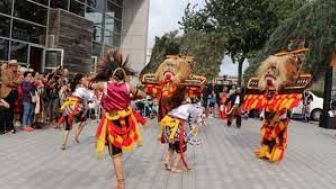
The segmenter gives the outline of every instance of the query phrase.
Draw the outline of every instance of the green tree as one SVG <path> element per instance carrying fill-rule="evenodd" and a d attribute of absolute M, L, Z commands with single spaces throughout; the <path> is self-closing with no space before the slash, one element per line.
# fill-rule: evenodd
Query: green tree
<path fill-rule="evenodd" d="M 309 50 L 306 57 L 306 62 L 303 68 L 307 71 L 312 72 L 317 79 L 324 75 L 326 69 L 330 62 L 332 52 L 334 52 L 336 48 L 336 0 L 316 0 L 308 3 L 296 12 L 293 16 L 281 23 L 281 24 L 273 33 L 263 49 L 257 53 L 257 55 L 250 61 L 250 65 L 245 74 L 245 79 L 253 75 L 263 59 L 264 59 L 269 55 L 274 53 L 286 47 L 289 40 L 292 39 L 305 39 L 308 44 Z"/>
<path fill-rule="evenodd" d="M 167 54 L 179 54 L 180 52 L 180 47 L 181 39 L 178 35 L 178 31 L 173 31 L 166 33 L 161 37 L 156 37 L 155 39 L 155 43 L 152 50 L 152 54 L 149 63 L 145 66 L 141 72 L 141 75 L 145 73 L 153 72 L 157 69 L 159 65 L 165 58 Z"/>
<path fill-rule="evenodd" d="M 186 55 L 188 54 L 193 56 L 195 59 L 195 65 L 192 65 L 193 74 L 195 73 L 206 76 L 208 80 L 212 79 L 217 77 L 220 70 L 220 65 L 225 49 L 225 45 L 226 41 L 223 35 L 221 35 L 215 32 L 207 32 L 193 30 L 191 29 L 188 33 L 184 34 L 181 40 L 181 54 Z"/>
<path fill-rule="evenodd" d="M 152 51 L 152 55 L 149 63 L 144 68 L 141 73 L 142 74 L 155 71 L 168 54 L 192 55 L 195 60 L 195 65 L 192 65 L 193 74 L 194 73 L 206 76 L 208 79 L 212 79 L 218 76 L 220 66 L 219 66 L 224 53 L 224 48 L 225 40 L 223 36 L 217 33 L 213 32 L 207 33 L 201 31 L 191 30 L 189 32 L 179 36 L 177 31 L 169 32 L 165 34 L 161 37 L 156 37 L 155 43 Z"/>
<path fill-rule="evenodd" d="M 270 10 L 268 3 L 263 0 L 256 0 L 252 3 L 248 0 L 242 0 L 238 1 L 234 0 L 206 0 L 205 9 L 197 13 L 185 11 L 189 13 L 182 22 L 183 27 L 186 29 L 193 27 L 192 23 L 187 22 L 190 18 L 195 19 L 195 16 L 200 18 L 199 14 L 203 15 L 202 19 L 197 22 L 204 21 L 203 25 L 212 25 L 213 31 L 220 33 L 226 36 L 227 40 L 226 47 L 227 51 L 226 52 L 231 58 L 234 63 L 238 62 L 238 76 L 239 80 L 237 84 L 241 85 L 242 67 L 245 60 L 248 56 L 250 52 L 261 49 L 270 33 L 269 28 L 275 27 L 277 23 L 277 18 L 273 11 Z"/>
<path fill-rule="evenodd" d="M 249 0 L 206 0 L 205 4 L 205 8 L 197 11 L 191 9 L 189 5 L 186 9 L 185 14 L 180 23 L 185 31 L 186 33 L 192 28 L 207 32 L 217 32 L 225 36 L 227 41 L 225 45 L 226 54 L 229 55 L 234 63 L 238 63 L 238 69 L 239 85 L 241 85 L 242 67 L 245 60 L 263 47 L 270 35 L 279 24 L 283 18 L 288 16 L 305 2 L 304 0 L 299 0 L 294 3 L 292 0 L 282 0 L 283 5 L 276 0 L 256 0 L 252 2 Z"/>

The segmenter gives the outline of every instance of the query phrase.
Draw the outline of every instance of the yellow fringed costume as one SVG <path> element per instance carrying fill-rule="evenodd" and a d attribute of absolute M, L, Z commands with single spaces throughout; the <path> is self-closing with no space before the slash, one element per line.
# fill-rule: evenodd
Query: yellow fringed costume
<path fill-rule="evenodd" d="M 312 80 L 312 76 L 309 74 L 303 74 L 299 72 L 302 65 L 303 53 L 308 50 L 304 48 L 300 48 L 293 51 L 287 52 L 282 52 L 271 56 L 263 62 L 259 69 L 259 76 L 250 80 L 248 84 L 246 94 L 244 98 L 243 111 L 249 111 L 253 109 L 257 109 L 265 112 L 265 121 L 260 130 L 262 136 L 261 147 L 257 149 L 255 153 L 258 158 L 266 159 L 273 163 L 283 159 L 285 150 L 287 146 L 287 128 L 289 121 L 287 115 L 287 111 L 297 106 L 302 98 L 302 91 L 309 86 Z"/>

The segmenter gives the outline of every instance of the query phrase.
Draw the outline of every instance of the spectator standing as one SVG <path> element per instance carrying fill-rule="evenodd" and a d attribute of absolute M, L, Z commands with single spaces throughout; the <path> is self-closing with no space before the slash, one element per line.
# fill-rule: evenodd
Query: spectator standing
<path fill-rule="evenodd" d="M 32 72 L 25 72 L 24 75 L 24 80 L 22 84 L 22 88 L 24 92 L 23 99 L 23 110 L 22 122 L 23 126 L 22 130 L 25 131 L 33 131 L 32 124 L 32 119 L 34 111 L 34 104 L 32 103 L 36 103 L 35 92 L 35 88 L 33 84 L 34 81 L 33 74 Z"/>
<path fill-rule="evenodd" d="M 6 131 L 9 131 L 14 134 L 16 132 L 13 121 L 14 121 L 14 108 L 15 102 L 17 98 L 17 88 L 19 83 L 17 71 L 18 71 L 18 64 L 17 60 L 10 60 L 8 63 L 8 67 L 5 72 L 4 71 L 1 75 L 2 83 L 0 92 L 1 94 L 1 98 L 4 98 L 5 101 L 9 103 L 10 107 L 9 109 L 4 110 L 5 118 L 5 123 Z"/>
<path fill-rule="evenodd" d="M 309 122 L 310 118 L 310 105 L 313 100 L 313 96 L 312 95 L 308 90 L 305 90 L 303 96 L 303 109 L 304 121 Z"/>
<path fill-rule="evenodd" d="M 6 133 L 5 126 L 5 109 L 8 109 L 10 107 L 8 103 L 3 99 L 0 98 L 0 134 L 4 134 Z"/>
<path fill-rule="evenodd" d="M 59 92 L 62 85 L 61 80 L 61 68 L 57 68 L 53 73 L 49 75 L 48 80 L 48 86 L 47 91 L 48 95 L 48 99 L 46 107 L 47 113 L 48 121 L 52 123 L 54 121 L 58 114 L 58 110 L 60 106 L 60 101 Z"/>
<path fill-rule="evenodd" d="M 44 123 L 44 116 L 45 118 L 44 111 L 44 106 L 42 98 L 42 96 L 44 92 L 43 75 L 39 74 L 40 73 L 35 73 L 34 84 L 36 91 L 35 95 L 37 102 L 36 100 L 34 111 L 34 120 L 33 122 L 34 128 L 42 128 L 42 127 Z"/>
<path fill-rule="evenodd" d="M 216 97 L 216 96 L 214 92 L 212 93 L 208 96 L 208 104 L 209 102 L 208 107 L 208 114 L 211 114 L 214 119 L 215 115 L 215 111 Z"/>
<path fill-rule="evenodd" d="M 18 70 L 19 84 L 17 88 L 17 98 L 16 100 L 14 110 L 15 108 L 15 126 L 19 127 L 20 125 L 21 127 L 21 123 L 23 112 L 23 95 L 24 93 L 22 87 L 22 83 L 24 79 L 24 72 L 29 70 L 27 68 L 21 67 L 19 66 Z"/>

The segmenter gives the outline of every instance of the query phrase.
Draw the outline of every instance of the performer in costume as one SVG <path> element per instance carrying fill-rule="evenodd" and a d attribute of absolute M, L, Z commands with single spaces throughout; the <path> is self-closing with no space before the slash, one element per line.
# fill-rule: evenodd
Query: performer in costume
<path fill-rule="evenodd" d="M 159 112 L 158 119 L 161 127 L 161 131 L 159 135 L 159 140 L 163 143 L 169 146 L 167 151 L 165 154 L 165 165 L 167 169 L 176 172 L 182 172 L 177 167 L 181 159 L 185 166 L 188 170 L 189 168 L 184 157 L 184 153 L 186 149 L 186 132 L 185 123 L 191 111 L 191 107 L 184 104 L 187 96 L 191 97 L 198 96 L 202 93 L 202 90 L 206 82 L 206 77 L 196 75 L 191 73 L 190 63 L 194 62 L 191 56 L 182 57 L 178 55 L 168 55 L 166 59 L 160 65 L 154 74 L 152 73 L 145 74 L 142 78 L 142 83 L 144 84 L 146 93 L 154 97 L 159 99 Z M 170 158 L 175 151 L 179 154 L 172 169 L 170 165 Z"/>
<path fill-rule="evenodd" d="M 300 73 L 300 69 L 303 63 L 304 54 L 307 50 L 302 45 L 292 51 L 283 52 L 270 56 L 263 62 L 258 71 L 259 75 L 258 77 L 250 79 L 244 101 L 243 110 L 248 111 L 254 109 L 263 110 L 265 115 L 265 120 L 261 130 L 262 139 L 261 146 L 255 152 L 258 158 L 266 159 L 273 163 L 283 159 L 285 150 L 287 146 L 287 128 L 289 121 L 287 115 L 287 111 L 297 106 L 302 98 L 302 91 L 310 85 L 312 78 L 311 74 L 304 74 Z"/>
<path fill-rule="evenodd" d="M 227 118 L 226 109 L 229 108 L 229 107 L 225 105 L 225 103 L 228 98 L 228 88 L 225 86 L 224 86 L 222 91 L 219 96 L 220 98 L 219 114 L 221 119 L 225 119 Z"/>
<path fill-rule="evenodd" d="M 187 143 L 193 145 L 197 145 L 201 144 L 201 140 L 198 137 L 199 132 L 199 128 L 202 126 L 204 127 L 206 126 L 205 121 L 205 110 L 202 105 L 198 102 L 198 100 L 194 98 L 190 103 L 191 104 L 196 108 L 194 112 L 198 112 L 193 114 L 192 113 L 190 114 L 187 122 L 189 127 L 189 131 L 187 135 Z"/>
<path fill-rule="evenodd" d="M 173 172 L 178 173 L 183 172 L 183 170 L 179 169 L 179 164 L 181 160 L 187 169 L 190 169 L 185 160 L 183 154 L 187 149 L 187 144 L 188 140 L 187 133 L 188 126 L 186 125 L 189 117 L 193 118 L 193 124 L 199 125 L 203 122 L 202 116 L 204 112 L 203 109 L 199 108 L 194 104 L 184 102 L 184 103 L 170 111 L 160 122 L 161 130 L 160 136 L 162 136 L 164 141 L 167 141 L 169 147 L 165 157 L 165 167 Z M 177 155 L 173 165 L 171 165 L 171 158 L 173 155 L 176 151 Z M 191 133 L 195 133 L 192 135 L 196 135 L 198 127 L 195 127 L 191 127 Z"/>
<path fill-rule="evenodd" d="M 240 123 L 237 121 L 241 115 L 241 104 L 240 100 L 241 90 L 240 88 L 236 88 L 229 96 L 224 103 L 225 107 L 229 107 L 225 113 L 227 116 L 227 126 L 231 126 L 235 118 L 236 120 L 236 125 L 239 129 L 241 127 L 241 123 Z"/>
<path fill-rule="evenodd" d="M 110 49 L 98 63 L 98 73 L 91 82 L 87 81 L 85 82 L 90 89 L 100 90 L 103 91 L 103 96 L 101 101 L 101 105 L 103 109 L 103 115 L 98 126 L 96 133 L 96 151 L 98 156 L 102 156 L 104 153 L 105 145 L 107 144 L 109 152 L 113 160 L 114 168 L 117 181 L 117 189 L 125 189 L 125 184 L 122 166 L 122 151 L 130 151 L 140 143 L 141 139 L 141 135 L 139 125 L 138 123 L 145 124 L 145 120 L 134 110 L 130 106 L 132 98 L 145 97 L 145 93 L 130 85 L 127 81 L 129 76 L 134 76 L 135 72 L 131 71 L 127 66 L 127 59 L 125 62 L 122 55 L 117 49 Z"/>
<path fill-rule="evenodd" d="M 66 99 L 66 100 L 62 105 L 60 109 L 62 115 L 59 119 L 56 127 L 59 128 L 65 122 L 65 132 L 62 141 L 61 150 L 65 150 L 70 131 L 74 122 L 77 124 L 77 129 L 75 137 L 75 141 L 79 144 L 79 136 L 83 129 L 88 109 L 88 100 L 90 99 L 90 95 L 91 91 L 88 90 L 87 87 L 80 83 L 87 78 L 82 74 L 76 74 L 73 80 L 70 84 L 70 88 L 72 95 Z"/>

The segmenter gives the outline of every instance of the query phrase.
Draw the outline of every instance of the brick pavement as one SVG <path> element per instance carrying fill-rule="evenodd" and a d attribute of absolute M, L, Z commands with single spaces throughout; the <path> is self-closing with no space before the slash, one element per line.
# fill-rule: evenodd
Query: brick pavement
<path fill-rule="evenodd" d="M 224 127 L 225 122 L 215 119 L 209 119 L 207 128 L 202 129 L 200 135 L 204 143 L 198 146 L 189 146 L 187 155 L 189 163 L 193 168 L 190 172 L 178 175 L 165 171 L 162 162 L 162 154 L 165 147 L 156 141 L 157 130 L 154 121 L 151 126 L 143 131 L 144 137 L 143 146 L 136 149 L 133 153 L 124 155 L 125 169 L 127 189 L 228 189 L 232 188 L 263 189 L 316 189 L 336 189 L 336 142 L 335 131 L 318 128 L 315 124 L 304 124 L 300 122 L 292 121 L 289 128 L 289 146 L 284 159 L 281 163 L 273 164 L 255 158 L 253 152 L 260 142 L 260 136 L 258 132 L 261 122 L 256 120 L 244 121 L 241 129 Z M 111 160 L 107 155 L 101 160 L 97 160 L 95 156 L 94 139 L 95 123 L 91 123 L 85 128 L 80 144 L 76 144 L 71 136 L 67 151 L 60 151 L 59 146 L 62 133 L 58 130 L 49 128 L 28 133 L 19 132 L 15 135 L 0 135 L 0 189 L 7 189 L 112 189 L 115 182 Z"/>

